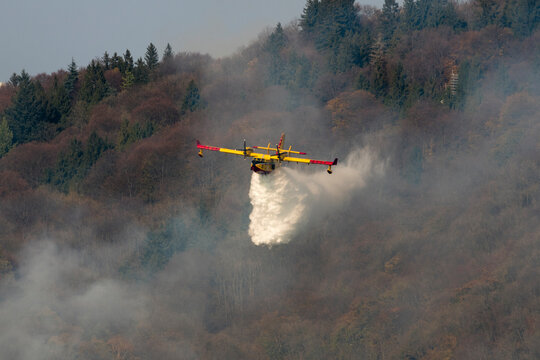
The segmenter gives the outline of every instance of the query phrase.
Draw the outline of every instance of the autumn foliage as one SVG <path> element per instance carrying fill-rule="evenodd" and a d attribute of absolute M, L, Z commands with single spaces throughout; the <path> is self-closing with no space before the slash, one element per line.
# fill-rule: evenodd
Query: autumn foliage
<path fill-rule="evenodd" d="M 0 120 L 7 123 L 0 138 L 10 139 L 0 160 L 0 313 L 6 320 L 0 346 L 8 358 L 149 359 L 534 359 L 540 357 L 539 227 L 540 171 L 540 36 L 538 7 L 532 1 L 430 1 L 424 0 L 386 1 L 380 10 L 351 1 L 308 0 L 297 24 L 275 26 L 232 56 L 216 60 L 206 55 L 167 51 L 161 62 L 152 43 L 145 57 L 134 60 L 128 49 L 123 55 L 106 53 L 81 69 L 73 62 L 67 70 L 32 77 L 23 71 L 0 89 Z M 340 163 L 358 148 L 369 148 L 383 166 L 385 174 L 328 211 L 321 205 L 319 217 L 307 218 L 290 243 L 267 248 L 253 245 L 248 237 L 250 166 L 240 158 L 208 152 L 202 160 L 196 156 L 195 140 L 229 148 L 275 141 L 283 131 L 295 147 L 317 157 L 339 155 Z M 321 169 L 292 168 L 305 173 Z"/>

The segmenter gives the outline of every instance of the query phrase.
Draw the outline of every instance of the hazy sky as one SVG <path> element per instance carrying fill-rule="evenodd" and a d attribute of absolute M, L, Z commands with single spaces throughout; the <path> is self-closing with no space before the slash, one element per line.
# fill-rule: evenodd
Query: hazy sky
<path fill-rule="evenodd" d="M 78 66 L 86 66 L 92 58 L 100 57 L 105 52 L 123 54 L 128 48 L 135 59 L 143 56 L 149 43 L 153 41 L 161 55 L 166 44 L 170 43 L 175 52 L 188 51 L 208 53 L 216 57 L 229 55 L 243 45 L 248 45 L 265 27 L 273 27 L 278 22 L 286 24 L 300 16 L 307 0 L 144 0 L 47 0 L 1 0 L 0 9 L 0 82 L 8 80 L 12 73 L 25 69 L 32 75 L 44 72 L 48 73 L 67 67 L 73 57 Z M 381 6 L 384 0 L 364 0 L 359 3 Z"/>

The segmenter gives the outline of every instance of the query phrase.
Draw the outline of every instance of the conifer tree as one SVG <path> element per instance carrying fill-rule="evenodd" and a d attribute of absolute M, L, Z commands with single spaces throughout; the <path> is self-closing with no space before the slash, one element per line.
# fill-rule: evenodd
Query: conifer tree
<path fill-rule="evenodd" d="M 417 28 L 417 8 L 415 0 L 404 0 L 403 5 L 403 9 L 401 17 L 402 17 L 400 23 L 401 23 L 402 31 L 405 32 Z"/>
<path fill-rule="evenodd" d="M 151 43 L 147 46 L 147 50 L 145 56 L 145 60 L 147 68 L 151 71 L 155 69 L 157 66 L 159 62 L 158 53 L 156 47 Z"/>
<path fill-rule="evenodd" d="M 70 181 L 77 175 L 82 164 L 84 152 L 83 149 L 82 142 L 75 138 L 73 138 L 67 151 L 60 154 L 55 168 L 49 172 L 47 182 L 57 187 L 61 191 L 68 193 Z"/>
<path fill-rule="evenodd" d="M 287 39 L 280 22 L 278 23 L 273 31 L 268 38 L 266 42 L 266 50 L 273 55 L 277 55 L 286 45 Z"/>
<path fill-rule="evenodd" d="M 59 84 L 55 76 L 55 79 L 52 92 L 51 101 L 58 110 L 60 114 L 60 118 L 61 120 L 68 116 L 71 110 L 71 100 L 67 91 L 63 84 Z"/>
<path fill-rule="evenodd" d="M 39 140 L 43 135 L 43 122 L 45 119 L 45 109 L 38 93 L 38 89 L 24 69 L 19 77 L 17 92 L 13 99 L 12 106 L 6 109 L 5 112 L 9 125 L 13 132 L 13 141 L 16 143 L 22 143 L 34 140 Z"/>
<path fill-rule="evenodd" d="M 106 50 L 102 58 L 103 65 L 106 71 L 107 70 L 111 69 L 111 59 L 107 51 Z"/>
<path fill-rule="evenodd" d="M 106 151 L 109 147 L 107 143 L 94 131 L 90 135 L 87 142 L 84 153 L 82 157 L 81 166 L 81 175 L 86 175 L 86 173 L 97 160 L 98 160 L 102 153 Z"/>
<path fill-rule="evenodd" d="M 89 66 L 87 67 L 80 93 L 82 99 L 88 103 L 93 104 L 97 103 L 104 98 L 109 95 L 110 89 L 106 81 L 103 68 L 99 62 L 92 60 Z"/>
<path fill-rule="evenodd" d="M 398 24 L 399 18 L 399 6 L 396 0 L 385 0 L 382 10 L 381 16 L 381 20 L 383 39 L 386 41 L 390 40 Z"/>
<path fill-rule="evenodd" d="M 188 111 L 193 112 L 201 107 L 201 101 L 198 87 L 196 85 L 194 80 L 191 80 L 188 85 L 186 93 L 181 109 L 182 113 L 186 113 Z"/>
<path fill-rule="evenodd" d="M 121 150 L 129 143 L 130 137 L 130 124 L 128 119 L 124 119 L 124 120 L 121 124 L 118 134 L 117 139 L 117 148 Z"/>
<path fill-rule="evenodd" d="M 301 16 L 300 23 L 301 28 L 304 33 L 310 33 L 314 32 L 317 25 L 319 21 L 319 7 L 320 3 L 319 0 L 308 0 Z"/>
<path fill-rule="evenodd" d="M 1 121 L 0 124 L 0 158 L 9 152 L 12 147 L 13 141 L 13 134 L 9 127 L 7 120 L 4 116 Z"/>
<path fill-rule="evenodd" d="M 521 37 L 529 36 L 538 25 L 540 22 L 540 2 L 533 0 L 517 0 L 514 6 L 512 28 L 517 35 Z"/>
<path fill-rule="evenodd" d="M 167 44 L 167 45 L 163 54 L 162 61 L 162 62 L 159 68 L 159 71 L 162 76 L 167 75 L 174 74 L 176 70 L 174 63 L 174 54 L 172 48 L 170 44 Z"/>
<path fill-rule="evenodd" d="M 125 68 L 124 59 L 115 52 L 113 55 L 113 56 L 111 59 L 111 63 L 110 68 L 113 69 L 117 68 L 121 73 L 123 73 Z"/>
<path fill-rule="evenodd" d="M 61 119 L 66 117 L 69 113 L 71 109 L 71 101 L 63 84 L 59 84 L 57 77 L 55 75 L 53 83 L 53 87 L 50 92 L 50 95 L 46 104 L 46 115 L 49 122 L 53 123 L 57 123 L 61 121 Z"/>
<path fill-rule="evenodd" d="M 134 66 L 134 61 L 129 49 L 126 49 L 126 51 L 124 54 L 125 71 L 133 72 Z"/>
<path fill-rule="evenodd" d="M 386 61 L 384 51 L 384 47 L 382 41 L 379 39 L 375 45 L 371 58 L 372 73 L 371 84 L 372 91 L 374 92 L 377 97 L 383 97 L 386 95 L 388 88 L 388 81 L 386 65 Z"/>
<path fill-rule="evenodd" d="M 171 45 L 168 42 L 164 52 L 162 60 L 164 62 L 172 60 L 174 53 L 173 53 Z"/>
<path fill-rule="evenodd" d="M 72 99 L 74 98 L 76 85 L 78 81 L 78 77 L 79 73 L 78 72 L 77 67 L 73 59 L 72 60 L 72 61 L 68 68 L 68 75 L 64 83 L 64 87 L 69 97 Z"/>
<path fill-rule="evenodd" d="M 134 68 L 133 74 L 135 79 L 135 83 L 141 84 L 142 83 L 147 83 L 148 81 L 149 74 L 149 70 L 146 65 L 142 58 L 139 58 L 136 63 L 136 65 Z"/>
<path fill-rule="evenodd" d="M 282 57 L 281 51 L 286 45 L 287 39 L 283 31 L 282 27 L 280 23 L 278 23 L 273 31 L 268 38 L 265 44 L 265 48 L 269 55 L 269 65 L 268 80 L 270 84 L 281 84 L 284 82 L 286 62 Z"/>
<path fill-rule="evenodd" d="M 125 90 L 129 89 L 130 88 L 134 85 L 135 81 L 135 77 L 131 71 L 127 70 L 126 70 L 124 75 L 122 78 L 122 89 Z"/>
<path fill-rule="evenodd" d="M 10 78 L 9 82 L 14 88 L 18 87 L 20 80 L 20 78 L 18 74 L 15 73 L 14 72 Z"/>
<path fill-rule="evenodd" d="M 313 33 L 316 45 L 319 50 L 337 50 L 345 37 L 349 38 L 361 30 L 360 24 L 354 4 L 354 0 L 323 0 L 308 2 L 304 12 L 304 18 L 301 22 L 302 29 L 306 28 L 306 33 Z"/>
<path fill-rule="evenodd" d="M 498 3 L 494 0 L 474 0 L 473 2 L 477 8 L 477 22 L 479 27 L 484 27 L 493 23 L 498 16 L 499 8 Z"/>
<path fill-rule="evenodd" d="M 401 61 L 395 68 L 390 77 L 389 85 L 389 89 L 388 93 L 389 101 L 393 106 L 399 107 L 403 106 L 407 97 L 407 84 L 406 77 L 404 72 L 404 68 Z"/>

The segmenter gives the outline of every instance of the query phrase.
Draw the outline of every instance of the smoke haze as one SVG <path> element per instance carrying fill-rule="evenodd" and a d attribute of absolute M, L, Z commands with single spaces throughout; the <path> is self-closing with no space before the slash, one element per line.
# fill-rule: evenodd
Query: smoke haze
<path fill-rule="evenodd" d="M 339 45 L 339 59 L 322 52 L 293 26 L 284 28 L 289 44 L 274 53 L 268 53 L 268 33 L 233 57 L 216 60 L 196 54 L 177 54 L 169 68 L 150 82 L 125 89 L 84 110 L 76 108 L 65 129 L 50 142 L 20 143 L 0 160 L 0 360 L 213 359 L 441 359 L 540 359 L 539 212 L 540 67 L 540 30 L 523 45 L 519 39 L 508 41 L 494 28 L 452 30 L 446 27 L 409 31 L 389 46 L 378 70 L 371 62 L 344 72 L 328 70 L 328 64 L 347 56 L 349 47 Z M 295 148 L 315 153 L 315 159 L 341 159 L 330 176 L 321 165 L 287 164 L 267 177 L 249 172 L 249 161 L 209 150 L 201 160 L 196 154 L 195 138 L 209 145 L 236 148 L 244 137 L 258 145 L 277 140 L 283 130 Z M 83 144 L 94 129 L 109 142 L 119 138 L 121 119 L 133 127 L 133 143 L 109 148 L 88 171 L 71 178 L 64 172 L 65 188 L 43 180 L 44 172 L 63 168 L 70 141 L 80 139 Z M 455 44 L 461 88 L 452 106 L 442 101 L 431 80 L 444 84 L 444 65 L 436 65 L 439 46 Z M 194 111 L 179 112 L 191 80 L 200 88 L 201 107 Z M 386 69 L 391 84 L 405 86 L 386 95 L 374 93 L 375 71 Z M 383 27 L 376 12 L 368 16 L 364 8 L 362 26 L 371 37 Z M 137 139 L 134 125 L 156 121 L 156 131 L 149 137 Z M 528 49 L 521 60 L 517 45 Z M 0 105 L 11 98 L 0 92 Z M 494 45 L 505 42 L 509 48 L 494 49 Z M 365 40 L 369 53 L 374 42 Z"/>

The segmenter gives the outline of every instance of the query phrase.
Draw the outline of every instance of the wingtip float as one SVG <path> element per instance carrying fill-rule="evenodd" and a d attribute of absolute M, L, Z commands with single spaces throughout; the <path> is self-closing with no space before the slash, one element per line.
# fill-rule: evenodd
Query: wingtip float
<path fill-rule="evenodd" d="M 246 147 L 246 141 L 244 140 L 243 149 L 230 149 L 218 147 L 203 145 L 197 140 L 198 155 L 203 158 L 203 150 L 217 151 L 235 155 L 254 158 L 251 162 L 251 170 L 259 174 L 268 174 L 281 166 L 285 162 L 292 162 L 309 164 L 328 165 L 327 173 L 332 175 L 332 166 L 337 165 L 338 161 L 337 157 L 333 161 L 327 161 L 310 159 L 295 157 L 291 157 L 291 154 L 308 155 L 304 152 L 294 151 L 290 145 L 288 149 L 283 149 L 283 144 L 285 135 L 282 134 L 279 142 L 274 149 L 269 142 L 267 146 L 258 146 Z M 266 150 L 266 154 L 254 152 L 254 149 Z"/>

